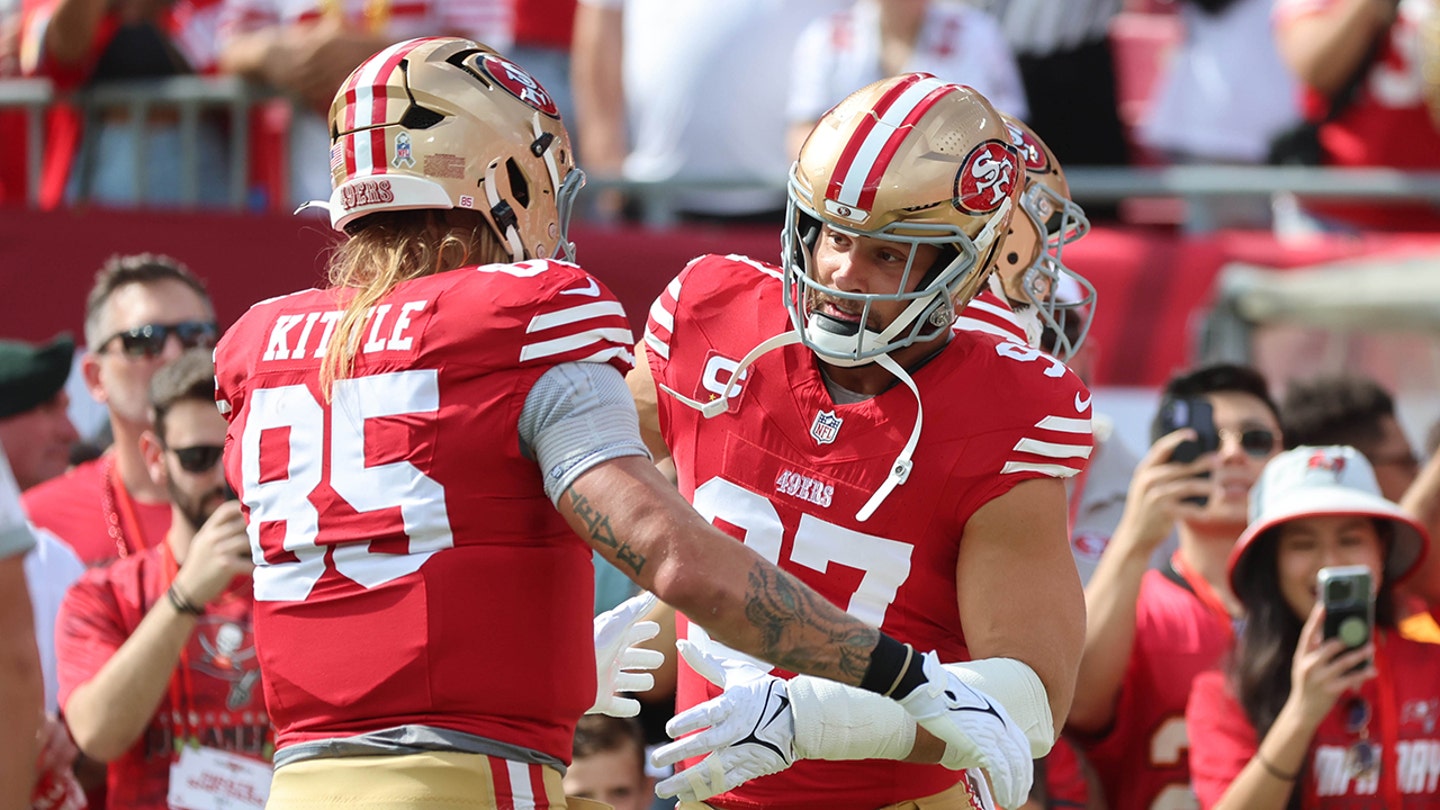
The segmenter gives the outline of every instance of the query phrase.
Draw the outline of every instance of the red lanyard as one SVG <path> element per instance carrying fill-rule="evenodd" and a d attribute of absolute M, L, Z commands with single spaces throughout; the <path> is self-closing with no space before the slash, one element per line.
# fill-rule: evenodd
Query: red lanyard
<path fill-rule="evenodd" d="M 133 500 L 117 474 L 115 458 L 112 454 L 107 462 L 104 478 L 108 502 L 103 506 L 108 506 L 106 518 L 109 530 L 116 544 L 117 556 L 126 558 L 132 549 L 127 538 L 134 538 L 134 552 L 142 551 L 150 546 L 145 539 L 143 529 L 137 517 Z"/>
<path fill-rule="evenodd" d="M 1224 603 L 1208 582 L 1191 569 L 1178 552 L 1172 555 L 1171 563 L 1177 574 L 1183 578 L 1197 598 L 1214 614 L 1219 618 L 1230 640 L 1234 639 L 1234 620 Z"/>
<path fill-rule="evenodd" d="M 188 726 L 198 744 L 200 736 L 199 716 L 195 712 L 193 700 L 194 692 L 192 676 L 189 665 L 188 649 L 191 639 L 188 638 L 181 651 L 178 665 L 171 675 L 168 694 L 172 712 L 179 716 L 178 728 L 182 738 Z M 168 542 L 162 541 L 160 545 L 165 577 L 164 585 L 167 589 L 173 585 L 179 567 Z M 180 715 L 180 703 L 183 696 L 185 713 Z"/>

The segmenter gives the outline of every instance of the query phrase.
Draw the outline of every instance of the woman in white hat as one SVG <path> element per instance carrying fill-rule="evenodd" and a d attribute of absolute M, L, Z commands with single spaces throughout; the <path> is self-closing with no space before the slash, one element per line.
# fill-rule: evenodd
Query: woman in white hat
<path fill-rule="evenodd" d="M 1203 808 L 1344 808 L 1348 809 L 1435 807 L 1440 761 L 1440 646 L 1407 640 L 1397 633 L 1394 585 L 1414 570 L 1429 545 L 1425 528 L 1380 494 L 1371 466 L 1351 447 L 1297 447 L 1270 460 L 1251 496 L 1249 526 L 1233 548 L 1228 565 L 1231 584 L 1248 615 L 1229 664 L 1195 679 L 1187 710 L 1192 784 Z M 1374 588 L 1374 636 L 1353 649 L 1338 638 L 1323 638 L 1324 612 L 1316 585 L 1319 569 L 1343 565 L 1367 567 Z"/>

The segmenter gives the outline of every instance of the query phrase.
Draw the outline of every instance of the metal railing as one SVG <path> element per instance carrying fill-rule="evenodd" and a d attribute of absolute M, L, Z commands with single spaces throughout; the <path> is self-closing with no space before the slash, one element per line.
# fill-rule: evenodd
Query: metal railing
<path fill-rule="evenodd" d="M 1318 198 L 1404 202 L 1427 201 L 1440 206 L 1440 171 L 1287 167 L 1189 166 L 1153 168 L 1073 168 L 1066 171 L 1073 195 L 1081 204 L 1118 202 L 1138 198 L 1171 198 L 1185 202 L 1185 229 L 1196 233 L 1211 230 L 1217 221 L 1217 207 L 1236 197 L 1270 198 L 1279 192 Z M 197 150 L 201 112 L 219 108 L 229 113 L 230 207 L 241 210 L 246 205 L 249 168 L 249 112 L 256 104 L 276 98 L 274 92 L 237 77 L 183 77 L 107 83 L 67 96 L 94 123 L 107 110 L 128 110 L 131 120 L 143 120 L 154 109 L 172 109 L 178 113 L 182 142 L 180 186 L 183 200 L 192 204 L 198 199 Z M 732 178 L 657 182 L 630 182 L 591 176 L 589 189 L 620 189 L 638 201 L 643 222 L 660 228 L 676 222 L 673 201 L 678 195 L 702 191 L 767 189 L 783 195 L 783 177 L 767 183 Z M 36 204 L 42 152 L 45 148 L 43 117 L 47 108 L 61 98 L 45 79 L 0 79 L 0 109 L 23 109 L 27 117 L 29 191 L 31 204 Z M 135 139 L 134 172 L 137 190 L 144 190 L 144 140 Z"/>
<path fill-rule="evenodd" d="M 205 111 L 218 109 L 228 112 L 229 206 L 240 210 L 246 205 L 249 168 L 249 110 L 258 103 L 275 98 L 275 93 L 238 77 L 179 76 L 154 79 L 105 82 L 68 95 L 58 93 L 48 79 L 0 79 L 0 109 L 22 109 L 26 116 L 28 198 L 32 206 L 38 203 L 42 155 L 47 146 L 44 131 L 45 110 L 62 99 L 75 105 L 90 132 L 112 111 L 126 111 L 131 121 L 146 121 L 154 110 L 173 110 L 178 117 L 181 148 L 179 186 L 183 203 L 194 204 L 200 199 L 198 162 L 201 118 Z M 133 143 L 133 182 L 139 199 L 144 200 L 147 186 L 145 167 L 145 138 L 137 137 Z"/>

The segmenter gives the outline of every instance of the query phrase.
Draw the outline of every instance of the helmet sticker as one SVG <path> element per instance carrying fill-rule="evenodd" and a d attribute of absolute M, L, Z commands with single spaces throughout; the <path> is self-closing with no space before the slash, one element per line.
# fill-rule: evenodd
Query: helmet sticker
<path fill-rule="evenodd" d="M 425 156 L 423 171 L 426 176 L 459 179 L 463 179 L 465 175 L 466 161 L 462 156 L 448 153 L 437 153 Z"/>
<path fill-rule="evenodd" d="M 1014 147 L 995 140 L 987 140 L 974 148 L 966 158 L 956 176 L 953 203 L 957 210 L 970 214 L 982 214 L 994 211 L 1014 192 L 1017 182 L 1017 163 Z"/>
<path fill-rule="evenodd" d="M 1012 125 L 1007 122 L 1006 126 L 1009 130 L 1014 145 L 1019 152 L 1027 172 L 1044 172 L 1049 169 L 1047 156 L 1045 152 L 1028 132 Z"/>
<path fill-rule="evenodd" d="M 533 76 L 517 64 L 495 54 L 484 54 L 480 60 L 480 65 L 489 76 L 495 80 L 497 84 L 526 104 L 547 115 L 556 118 L 560 117 L 558 109 L 550 95 Z"/>
<path fill-rule="evenodd" d="M 407 132 L 402 131 L 396 134 L 394 142 L 394 157 L 390 164 L 395 168 L 408 167 L 413 167 L 415 163 L 412 153 L 412 147 L 410 137 Z"/>

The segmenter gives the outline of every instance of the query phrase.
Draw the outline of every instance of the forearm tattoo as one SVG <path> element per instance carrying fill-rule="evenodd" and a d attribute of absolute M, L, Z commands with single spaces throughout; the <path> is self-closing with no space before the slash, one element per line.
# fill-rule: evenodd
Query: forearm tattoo
<path fill-rule="evenodd" d="M 638 552 L 627 543 L 618 539 L 611 525 L 609 515 L 599 511 L 589 499 L 571 487 L 568 491 L 573 511 L 586 525 L 589 539 L 613 551 L 618 561 L 623 563 L 637 574 L 641 572 L 646 562 L 646 557 Z"/>
<path fill-rule="evenodd" d="M 797 580 L 773 566 L 757 562 L 748 573 L 746 617 L 761 632 L 763 646 L 760 657 L 790 671 L 812 673 L 855 685 L 862 680 L 870 663 L 871 654 L 879 640 L 879 630 L 865 625 L 804 586 Z"/>

